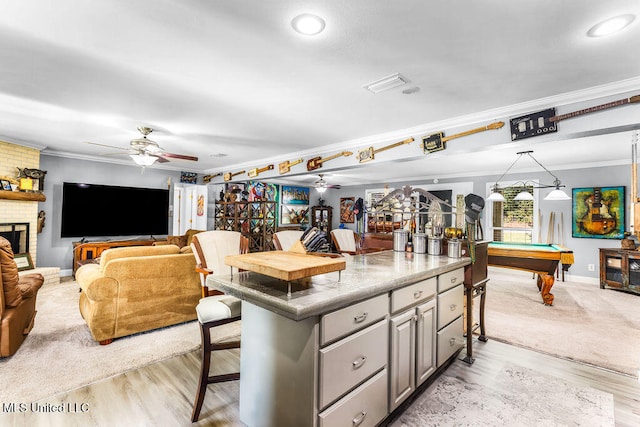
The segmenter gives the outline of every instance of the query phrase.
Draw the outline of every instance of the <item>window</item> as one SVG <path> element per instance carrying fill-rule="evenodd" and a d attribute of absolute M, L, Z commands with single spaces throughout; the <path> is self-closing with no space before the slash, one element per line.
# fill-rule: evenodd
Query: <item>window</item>
<path fill-rule="evenodd" d="M 538 226 L 538 221 L 534 212 L 536 211 L 538 191 L 531 185 L 524 188 L 534 195 L 534 200 L 513 200 L 519 192 L 523 191 L 523 187 L 507 187 L 498 191 L 505 197 L 505 202 L 490 202 L 487 218 L 489 229 L 488 237 L 494 241 L 498 241 L 514 243 L 533 243 L 537 241 L 535 237 Z"/>

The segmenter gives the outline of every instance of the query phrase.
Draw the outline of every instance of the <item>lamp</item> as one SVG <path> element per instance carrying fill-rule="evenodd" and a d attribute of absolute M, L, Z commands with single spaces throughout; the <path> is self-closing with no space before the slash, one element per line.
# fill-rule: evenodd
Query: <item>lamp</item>
<path fill-rule="evenodd" d="M 512 163 L 491 188 L 491 193 L 486 200 L 493 201 L 505 201 L 504 197 L 499 192 L 500 188 L 498 182 L 507 174 L 523 155 L 527 155 L 537 163 L 541 167 L 554 178 L 553 184 L 544 184 L 528 185 L 533 188 L 556 188 L 543 199 L 551 201 L 564 200 L 572 200 L 561 188 L 565 187 L 558 178 L 545 167 L 532 155 L 533 151 L 524 151 L 522 152 L 517 152 L 518 156 L 514 162 Z M 533 195 L 524 188 L 521 192 L 517 194 L 514 200 L 534 200 Z M 527 186 L 526 182 L 522 183 L 523 187 Z"/>
<path fill-rule="evenodd" d="M 323 186 L 318 186 L 320 187 L 316 187 L 316 190 L 321 194 L 323 194 L 327 189 L 327 187 Z"/>
<path fill-rule="evenodd" d="M 135 154 L 131 154 L 130 156 L 134 161 L 137 165 L 144 166 L 142 167 L 153 165 L 151 164 L 155 163 L 158 158 L 158 157 L 148 155 L 147 153 L 139 153 Z"/>

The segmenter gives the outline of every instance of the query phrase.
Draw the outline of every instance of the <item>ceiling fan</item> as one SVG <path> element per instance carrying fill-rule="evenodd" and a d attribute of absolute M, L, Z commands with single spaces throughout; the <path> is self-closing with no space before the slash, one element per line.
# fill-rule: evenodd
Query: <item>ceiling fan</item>
<path fill-rule="evenodd" d="M 130 141 L 130 148 L 125 148 L 90 142 L 86 143 L 127 151 L 129 156 L 133 159 L 135 163 L 141 166 L 148 166 L 156 162 L 163 163 L 168 162 L 170 158 L 183 160 L 198 161 L 198 157 L 165 152 L 156 142 L 146 138 L 153 130 L 153 128 L 141 126 L 136 129 L 143 135 Z M 123 153 L 115 153 L 118 154 L 125 154 Z"/>
<path fill-rule="evenodd" d="M 339 189 L 342 187 L 339 185 L 333 185 L 329 184 L 324 180 L 323 175 L 324 174 L 319 174 L 319 180 L 314 183 L 314 185 L 316 189 L 319 193 L 323 193 L 328 189 L 330 188 L 335 189 Z"/>

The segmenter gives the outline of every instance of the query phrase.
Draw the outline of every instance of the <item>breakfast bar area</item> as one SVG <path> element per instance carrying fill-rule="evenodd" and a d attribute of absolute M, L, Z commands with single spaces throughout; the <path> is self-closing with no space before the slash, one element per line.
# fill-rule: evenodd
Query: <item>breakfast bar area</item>
<path fill-rule="evenodd" d="M 346 257 L 344 269 L 291 281 L 287 281 L 254 272 L 231 269 L 232 273 L 207 277 L 207 285 L 242 299 L 242 339 L 240 375 L 240 419 L 244 424 L 254 426 L 333 426 L 337 425 L 374 426 L 382 422 L 424 382 L 449 361 L 463 348 L 464 267 L 470 263 L 470 259 L 391 251 Z"/>

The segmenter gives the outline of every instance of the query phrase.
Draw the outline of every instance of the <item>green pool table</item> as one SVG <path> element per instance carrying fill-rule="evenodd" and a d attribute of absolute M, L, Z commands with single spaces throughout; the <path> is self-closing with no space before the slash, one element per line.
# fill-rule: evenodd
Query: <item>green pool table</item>
<path fill-rule="evenodd" d="M 552 244 L 522 244 L 499 242 L 491 242 L 488 246 L 488 264 L 494 266 L 529 271 L 538 274 L 537 285 L 541 293 L 542 298 L 545 305 L 553 305 L 554 296 L 549 292 L 554 283 L 554 275 L 558 269 L 558 265 L 562 263 L 563 279 L 564 281 L 564 273 L 573 263 L 573 251 L 563 246 Z"/>

